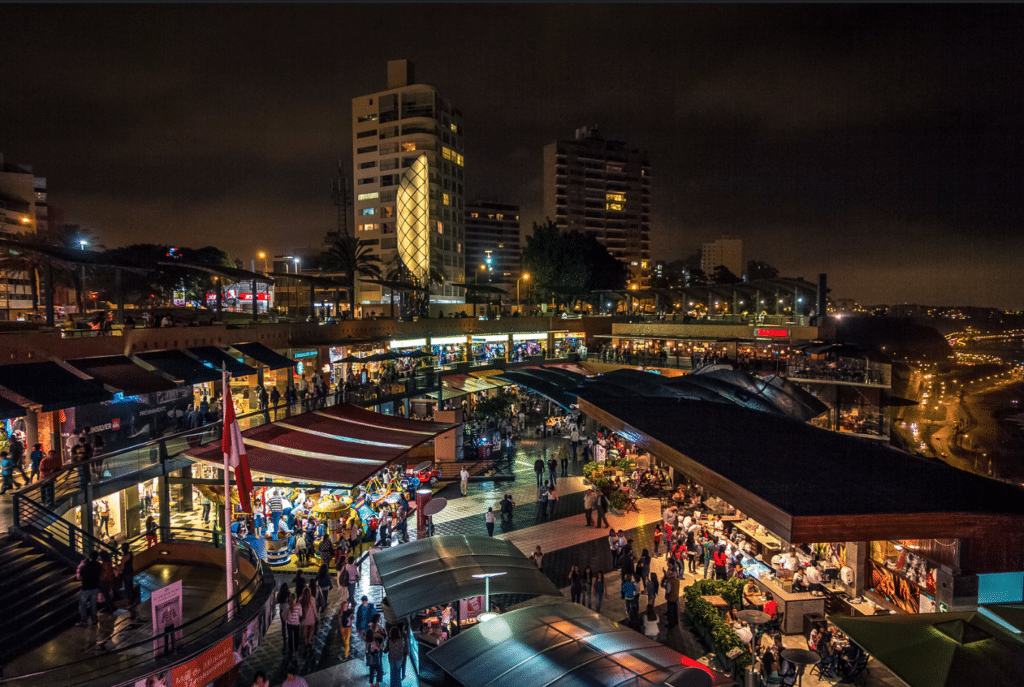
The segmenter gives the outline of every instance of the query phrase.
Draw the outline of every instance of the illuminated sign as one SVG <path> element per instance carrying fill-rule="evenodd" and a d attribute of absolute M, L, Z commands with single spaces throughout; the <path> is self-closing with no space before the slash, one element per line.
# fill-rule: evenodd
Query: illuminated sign
<path fill-rule="evenodd" d="M 789 336 L 789 330 L 782 328 L 756 328 L 756 337 L 775 338 L 783 338 Z"/>

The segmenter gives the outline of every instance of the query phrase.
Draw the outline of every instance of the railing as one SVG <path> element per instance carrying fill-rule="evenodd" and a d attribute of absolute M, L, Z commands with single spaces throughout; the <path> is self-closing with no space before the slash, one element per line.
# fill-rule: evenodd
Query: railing
<path fill-rule="evenodd" d="M 122 633 L 115 634 L 111 639 L 115 646 L 106 653 L 44 670 L 0 679 L 0 685 L 60 685 L 70 687 L 103 678 L 111 685 L 131 684 L 155 670 L 179 664 L 211 647 L 216 640 L 228 636 L 225 626 L 229 624 L 231 630 L 242 627 L 264 610 L 265 603 L 255 603 L 273 593 L 273 575 L 260 559 L 256 551 L 247 542 L 234 540 L 240 555 L 245 556 L 254 567 L 255 574 L 242 584 L 231 598 L 177 628 L 155 635 L 149 629 L 140 629 L 127 637 Z M 187 528 L 172 528 L 164 541 L 217 545 L 211 532 Z M 144 535 L 129 542 L 133 549 L 140 548 Z M 233 604 L 236 610 L 232 621 L 228 618 L 228 604 Z"/>
<path fill-rule="evenodd" d="M 16 528 L 25 536 L 49 548 L 68 565 L 75 566 L 83 558 L 87 556 L 94 550 L 105 550 L 116 554 L 116 548 L 108 544 L 63 518 L 27 496 L 22 495 L 15 503 Z"/>
<path fill-rule="evenodd" d="M 698 317 L 681 314 L 669 314 L 662 316 L 655 314 L 616 314 L 612 316 L 612 323 L 641 324 L 678 324 L 701 325 L 730 325 L 753 326 L 780 326 L 784 325 L 799 326 L 808 326 L 810 322 L 809 316 L 781 315 L 748 316 L 738 315 L 715 315 L 704 317 Z"/>

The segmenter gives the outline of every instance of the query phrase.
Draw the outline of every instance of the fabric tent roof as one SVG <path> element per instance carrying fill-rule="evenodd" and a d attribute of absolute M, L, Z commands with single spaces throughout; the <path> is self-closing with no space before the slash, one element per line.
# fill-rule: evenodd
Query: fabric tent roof
<path fill-rule="evenodd" d="M 987 615 L 988 606 L 975 611 L 867 617 L 832 616 L 828 619 L 842 629 L 853 641 L 886 666 L 910 687 L 951 687 L 963 685 L 983 685 L 987 687 L 1008 687 L 1020 685 L 1024 669 L 1024 637 L 1014 633 Z M 1024 606 L 1011 605 L 1018 615 Z"/>
<path fill-rule="evenodd" d="M 473 578 L 475 574 L 502 572 L 507 574 L 490 579 L 490 594 L 562 595 L 556 587 L 512 542 L 487 536 L 449 535 L 425 538 L 374 553 L 374 562 L 380 575 L 386 598 L 395 618 L 405 618 L 425 608 L 485 594 L 485 579 Z"/>
<path fill-rule="evenodd" d="M 448 424 L 415 421 L 379 414 L 351 405 L 341 405 L 296 416 L 244 431 L 242 435 L 252 471 L 309 482 L 322 482 L 352 486 L 360 484 L 386 465 L 398 459 L 411 449 L 457 426 Z M 223 459 L 219 440 L 188 451 L 186 455 L 195 460 L 222 465 Z"/>
<path fill-rule="evenodd" d="M 178 385 L 162 376 L 150 372 L 123 355 L 97 357 L 69 360 L 68 363 L 91 377 L 109 390 L 121 392 L 128 396 L 132 396 L 176 389 Z"/>
<path fill-rule="evenodd" d="M 508 612 L 461 632 L 430 651 L 427 657 L 466 687 L 523 687 L 527 685 L 542 685 L 546 687 L 569 687 L 583 685 L 590 687 L 651 687 L 659 685 L 683 666 L 682 655 L 666 646 L 581 605 L 561 602 L 527 607 Z"/>
<path fill-rule="evenodd" d="M 264 345 L 257 342 L 231 344 L 230 347 L 259 362 L 265 365 L 272 370 L 293 367 L 296 363 L 295 361 L 279 354 Z"/>
<path fill-rule="evenodd" d="M 92 404 L 110 400 L 113 396 L 99 385 L 83 379 L 53 361 L 14 364 L 0 366 L 0 385 L 33 404 L 39 405 L 44 412 Z"/>
<path fill-rule="evenodd" d="M 177 382 L 190 385 L 215 381 L 220 379 L 221 374 L 219 370 L 211 368 L 180 350 L 163 350 L 135 353 L 135 358 L 151 366 L 168 378 Z"/>
<path fill-rule="evenodd" d="M 223 365 L 230 376 L 235 377 L 245 376 L 258 373 L 256 369 L 243 363 L 217 346 L 204 346 L 187 349 L 190 353 L 209 366 L 219 371 Z"/>

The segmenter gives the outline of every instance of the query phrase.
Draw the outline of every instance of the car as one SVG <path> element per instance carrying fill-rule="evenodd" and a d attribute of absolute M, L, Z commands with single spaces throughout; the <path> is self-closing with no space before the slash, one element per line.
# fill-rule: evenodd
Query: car
<path fill-rule="evenodd" d="M 414 469 L 418 466 L 411 465 L 407 465 L 404 472 L 407 477 L 416 477 L 421 483 L 428 483 L 432 486 L 436 486 L 440 478 L 440 471 L 432 468 L 432 466 L 418 472 Z"/>

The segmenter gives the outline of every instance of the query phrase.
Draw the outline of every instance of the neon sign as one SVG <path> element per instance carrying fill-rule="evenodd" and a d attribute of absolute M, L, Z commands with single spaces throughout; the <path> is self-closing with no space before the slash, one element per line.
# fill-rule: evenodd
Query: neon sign
<path fill-rule="evenodd" d="M 782 328 L 756 328 L 756 337 L 778 338 L 789 337 L 789 330 Z"/>

